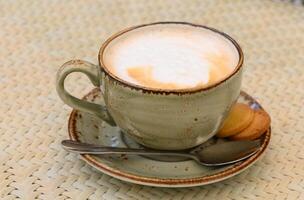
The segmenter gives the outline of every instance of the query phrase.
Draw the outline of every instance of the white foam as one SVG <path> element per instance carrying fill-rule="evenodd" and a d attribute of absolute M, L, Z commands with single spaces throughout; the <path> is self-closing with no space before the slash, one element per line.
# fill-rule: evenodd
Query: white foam
<path fill-rule="evenodd" d="M 224 55 L 226 65 L 229 70 L 219 74 L 216 78 L 218 80 L 223 78 L 232 72 L 236 66 L 239 58 L 238 53 L 235 47 L 230 41 L 219 34 L 209 30 L 186 25 L 173 25 L 155 25 L 137 29 L 124 34 L 113 40 L 106 49 L 104 55 L 104 62 L 106 67 L 117 76 L 122 79 L 135 84 L 152 88 L 173 89 L 183 89 L 207 85 L 210 81 L 210 72 L 211 68 L 217 67 L 211 58 L 216 58 Z M 130 74 L 129 70 L 134 68 L 139 69 L 141 77 L 135 77 Z M 148 68 L 152 74 L 146 73 Z"/>

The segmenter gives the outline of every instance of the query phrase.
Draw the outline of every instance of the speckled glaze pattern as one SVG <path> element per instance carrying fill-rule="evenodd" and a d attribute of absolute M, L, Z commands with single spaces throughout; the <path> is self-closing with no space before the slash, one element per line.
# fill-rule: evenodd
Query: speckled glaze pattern
<path fill-rule="evenodd" d="M 222 167 L 205 167 L 200 165 L 194 161 L 190 160 L 176 161 L 165 161 L 159 157 L 150 158 L 134 155 L 122 155 L 100 156 L 86 154 L 82 154 L 81 158 L 99 171 L 122 180 L 138 184 L 160 187 L 189 187 L 201 185 L 205 185 L 224 180 L 236 175 L 249 167 L 259 160 L 265 151 L 269 143 L 271 136 L 270 128 L 261 138 L 261 148 L 256 154 L 249 158 L 240 162 Z M 72 140 L 89 143 L 115 147 L 120 147 L 143 148 L 125 134 L 123 134 L 119 128 L 111 126 L 107 123 L 94 115 L 89 114 L 78 110 L 73 110 L 69 119 L 69 135 Z M 248 104 L 253 109 L 264 109 L 254 99 L 242 91 L 237 102 Z M 86 101 L 97 103 L 101 105 L 105 105 L 99 89 L 95 89 L 85 97 Z M 225 140 L 213 137 L 197 148 L 201 148 L 216 143 L 225 142 Z"/>
<path fill-rule="evenodd" d="M 149 24 L 128 28 L 114 35 L 107 40 L 101 48 L 99 54 L 99 67 L 84 61 L 72 61 L 65 63 L 57 75 L 57 91 L 62 100 L 72 107 L 98 116 L 107 122 L 112 125 L 116 124 L 120 127 L 122 131 L 130 136 L 136 141 L 141 144 L 151 148 L 177 150 L 190 148 L 199 145 L 215 135 L 227 115 L 232 105 L 238 98 L 240 91 L 242 76 L 243 53 L 239 45 L 229 36 L 224 33 L 208 27 L 182 22 L 158 22 L 161 23 L 176 23 L 189 26 L 196 26 L 209 29 L 223 35 L 233 43 L 237 49 L 239 54 L 239 61 L 234 71 L 225 79 L 205 88 L 174 90 L 151 89 L 136 85 L 123 81 L 107 70 L 103 64 L 102 55 L 107 44 L 120 35 L 124 33 L 139 27 L 153 25 L 158 23 Z M 68 94 L 64 89 L 64 80 L 67 75 L 73 71 L 82 72 L 88 76 L 94 85 L 99 85 L 105 101 L 106 106 L 102 106 L 82 101 Z M 95 72 L 98 67 L 99 71 Z"/>
<path fill-rule="evenodd" d="M 146 92 L 128 87 L 127 87 L 105 74 L 102 79 L 103 83 L 101 89 L 109 112 L 118 126 L 135 140 L 140 143 L 151 148 L 164 149 L 187 149 L 199 145 L 214 135 L 221 125 L 232 104 L 234 103 L 239 95 L 241 83 L 242 71 L 241 69 L 233 77 L 219 85 L 206 91 L 202 91 L 180 95 L 172 94 Z"/>

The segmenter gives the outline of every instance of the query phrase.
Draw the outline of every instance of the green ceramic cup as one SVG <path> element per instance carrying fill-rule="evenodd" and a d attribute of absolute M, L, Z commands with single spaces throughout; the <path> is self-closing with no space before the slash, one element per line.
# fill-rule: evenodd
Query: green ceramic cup
<path fill-rule="evenodd" d="M 66 63 L 61 67 L 57 74 L 56 88 L 59 95 L 64 102 L 73 108 L 93 114 L 99 117 L 104 121 L 113 126 L 119 126 L 124 133 L 129 135 L 136 141 L 141 144 L 148 147 L 157 149 L 178 150 L 194 147 L 204 142 L 216 134 L 231 107 L 238 98 L 240 91 L 242 76 L 243 53 L 236 41 L 226 34 L 212 28 L 183 22 L 157 22 L 159 23 L 147 24 L 129 28 L 114 35 L 107 40 L 100 49 L 99 56 L 99 65 L 95 65 L 81 60 L 73 60 Z M 174 23 L 189 26 L 194 26 L 211 30 L 222 35 L 231 41 L 235 46 L 239 54 L 239 61 L 233 72 L 224 80 L 218 82 L 206 88 L 196 89 L 168 90 L 147 88 L 127 82 L 117 77 L 108 70 L 103 63 L 103 55 L 105 47 L 113 40 L 117 37 L 129 31 L 145 26 L 152 26 L 156 24 L 169 24 Z M 74 97 L 67 92 L 64 88 L 64 81 L 68 74 L 73 72 L 82 72 L 88 76 L 94 86 L 100 87 L 106 106 L 91 103 Z"/>

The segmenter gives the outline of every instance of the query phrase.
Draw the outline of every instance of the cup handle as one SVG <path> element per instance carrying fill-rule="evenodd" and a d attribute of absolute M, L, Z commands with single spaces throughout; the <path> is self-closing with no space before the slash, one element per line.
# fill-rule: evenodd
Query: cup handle
<path fill-rule="evenodd" d="M 65 78 L 72 72 L 81 72 L 85 74 L 90 80 L 94 86 L 100 86 L 101 84 L 99 76 L 100 71 L 98 66 L 85 61 L 79 60 L 72 60 L 63 64 L 57 73 L 56 80 L 56 89 L 59 96 L 65 103 L 75 109 L 93 114 L 105 121 L 112 126 L 115 126 L 115 122 L 108 112 L 106 107 L 101 105 L 82 100 L 75 97 L 70 94 L 65 90 L 64 85 Z"/>

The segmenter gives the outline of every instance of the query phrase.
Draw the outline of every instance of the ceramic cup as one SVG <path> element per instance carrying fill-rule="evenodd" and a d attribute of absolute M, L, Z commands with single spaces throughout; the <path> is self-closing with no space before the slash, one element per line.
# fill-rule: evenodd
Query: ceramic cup
<path fill-rule="evenodd" d="M 73 60 L 65 63 L 60 69 L 57 74 L 56 88 L 59 95 L 64 102 L 73 108 L 93 114 L 99 117 L 104 121 L 113 126 L 118 126 L 124 134 L 127 134 L 139 143 L 150 148 L 172 150 L 178 150 L 190 148 L 199 145 L 215 135 L 217 131 L 221 126 L 231 107 L 238 98 L 240 91 L 242 75 L 243 53 L 236 41 L 226 34 L 212 28 L 183 22 L 159 22 L 157 23 L 147 24 L 129 28 L 118 33 L 109 38 L 102 46 L 99 53 L 99 65 L 95 65 L 85 61 L 77 60 Z M 230 40 L 235 46 L 239 54 L 239 61 L 233 72 L 225 79 L 205 88 L 197 89 L 177 89 L 173 90 L 157 89 L 151 89 L 128 82 L 124 81 L 108 71 L 104 64 L 103 59 L 104 51 L 108 44 L 116 38 L 125 33 L 144 26 L 152 26 L 158 24 L 169 24 L 171 23 L 180 24 L 186 26 L 194 26 L 208 29 L 220 34 Z M 106 106 L 96 104 L 85 101 L 72 96 L 64 88 L 64 81 L 68 74 L 74 72 L 81 72 L 87 75 L 88 77 L 95 86 L 100 87 Z"/>

